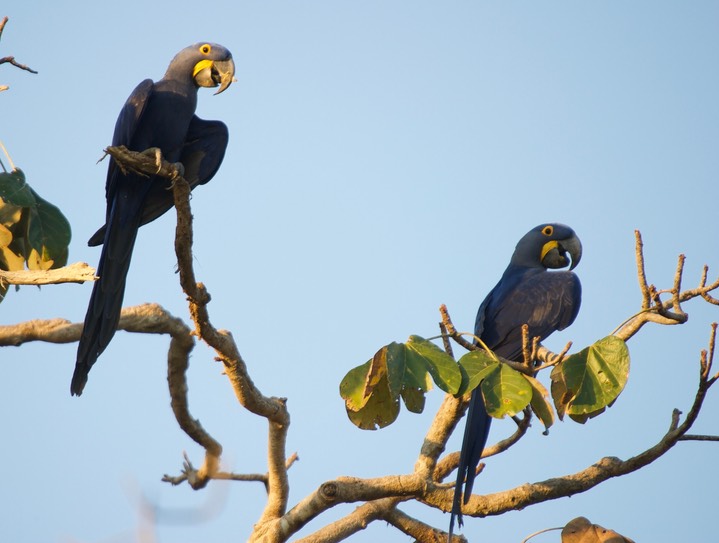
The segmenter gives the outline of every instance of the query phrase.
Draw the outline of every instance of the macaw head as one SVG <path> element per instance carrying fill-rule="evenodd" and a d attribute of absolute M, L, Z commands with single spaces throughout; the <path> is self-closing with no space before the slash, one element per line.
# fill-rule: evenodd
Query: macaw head
<path fill-rule="evenodd" d="M 528 267 L 543 267 L 547 269 L 559 269 L 570 265 L 570 271 L 578 265 L 582 255 L 582 244 L 571 227 L 557 223 L 544 223 L 532 229 L 520 239 L 511 260 L 512 264 Z"/>
<path fill-rule="evenodd" d="M 190 74 L 195 84 L 199 87 L 219 87 L 216 95 L 226 90 L 235 79 L 235 66 L 230 51 L 221 45 L 207 42 L 200 42 L 183 49 L 174 57 L 169 66 L 165 77 L 183 78 Z"/>

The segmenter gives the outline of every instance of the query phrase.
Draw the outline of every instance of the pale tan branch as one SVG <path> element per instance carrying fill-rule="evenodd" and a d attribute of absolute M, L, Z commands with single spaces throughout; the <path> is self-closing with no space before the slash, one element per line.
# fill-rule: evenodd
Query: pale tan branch
<path fill-rule="evenodd" d="M 413 469 L 420 476 L 427 479 L 436 478 L 435 474 L 439 457 L 445 450 L 447 442 L 467 408 L 468 401 L 446 394 L 443 401 L 434 418 L 423 441 L 418 458 Z"/>
<path fill-rule="evenodd" d="M 0 326 L 0 346 L 19 346 L 27 342 L 38 341 L 53 343 L 69 343 L 78 341 L 83 327 L 83 323 L 73 323 L 65 319 L 56 318 L 44 320 L 33 320 L 11 325 Z M 140 333 L 167 334 L 174 337 L 180 337 L 185 334 L 189 334 L 189 331 L 182 321 L 173 316 L 158 304 L 149 304 L 127 307 L 122 310 L 118 330 Z"/>
<path fill-rule="evenodd" d="M 509 436 L 490 446 L 486 446 L 480 458 L 486 458 L 497 455 L 505 451 L 517 443 L 527 432 L 531 425 L 532 415 L 531 409 L 528 406 L 523 412 L 523 418 L 516 416 L 511 418 L 517 426 L 514 432 Z M 443 481 L 450 473 L 456 469 L 459 463 L 459 450 L 445 456 L 438 462 L 434 474 L 434 479 L 437 483 Z"/>
<path fill-rule="evenodd" d="M 211 299 L 204 285 L 196 281 L 193 268 L 192 247 L 192 217 L 190 207 L 190 188 L 188 182 L 179 176 L 174 179 L 173 192 L 177 214 L 177 223 L 175 243 L 181 285 L 188 297 L 190 311 L 197 335 L 213 348 L 224 365 L 226 374 L 241 405 L 256 414 L 268 418 L 270 445 L 268 449 L 269 465 L 268 501 L 258 524 L 277 518 L 286 512 L 289 489 L 289 484 L 287 476 L 285 447 L 290 418 L 285 399 L 266 397 L 257 389 L 249 375 L 247 368 L 230 333 L 226 331 L 219 331 L 210 322 L 207 305 Z"/>
<path fill-rule="evenodd" d="M 708 268 L 704 265 L 699 287 L 692 289 L 681 290 L 685 259 L 684 255 L 679 255 L 672 288 L 669 292 L 671 293 L 671 298 L 665 301 L 661 300 L 660 293 L 654 286 L 647 283 L 646 274 L 644 266 L 643 245 L 640 232 L 635 230 L 637 263 L 637 273 L 642 294 L 642 311 L 620 325 L 615 335 L 626 341 L 639 331 L 644 324 L 652 322 L 664 325 L 672 325 L 681 324 L 687 321 L 688 316 L 681 306 L 682 302 L 698 297 L 719 306 L 719 302 L 709 295 L 719 287 L 719 277 L 712 284 L 706 285 Z"/>
<path fill-rule="evenodd" d="M 202 426 L 199 421 L 191 416 L 188 405 L 186 372 L 189 367 L 189 355 L 194 345 L 194 340 L 191 335 L 191 331 L 187 327 L 187 335 L 176 341 L 174 337 L 168 355 L 168 383 L 171 400 L 171 407 L 180 428 L 194 441 L 205 449 L 205 457 L 202 465 L 198 470 L 194 470 L 188 458 L 186 458 L 184 474 L 188 483 L 194 489 L 199 489 L 205 487 L 211 476 L 218 471 L 222 447 Z"/>
<path fill-rule="evenodd" d="M 707 393 L 712 383 L 701 367 L 699 383 L 691 409 L 682 422 L 680 422 L 680 412 L 675 409 L 672 415 L 672 422 L 668 431 L 656 444 L 643 452 L 626 460 L 613 457 L 604 457 L 593 465 L 576 473 L 535 483 L 529 483 L 501 492 L 484 496 L 473 495 L 463 509 L 465 515 L 482 517 L 501 514 L 511 510 L 516 510 L 539 503 L 584 492 L 611 478 L 622 476 L 642 468 L 661 457 L 686 435 L 698 416 Z M 453 490 L 437 488 L 429 488 L 421 501 L 446 511 L 451 509 Z"/>
<path fill-rule="evenodd" d="M 640 231 L 635 229 L 635 254 L 638 278 L 640 289 L 642 293 L 642 309 L 645 310 L 649 309 L 650 305 L 650 299 L 645 270 L 643 250 L 643 243 Z"/>
<path fill-rule="evenodd" d="M 192 218 L 190 206 L 191 187 L 183 177 L 181 168 L 162 159 L 155 150 L 150 149 L 140 154 L 125 149 L 109 147 L 106 151 L 120 166 L 145 175 L 157 175 L 165 177 L 172 181 L 173 194 L 177 217 L 175 244 L 181 286 L 188 297 L 190 314 L 195 326 L 195 333 L 217 353 L 239 401 L 249 411 L 268 419 L 269 427 L 269 442 L 268 501 L 258 525 L 279 517 L 286 511 L 289 488 L 287 476 L 285 447 L 290 418 L 285 399 L 265 397 L 254 384 L 230 332 L 216 329 L 211 323 L 207 306 L 211 299 L 204 285 L 196 280 L 193 266 L 192 245 L 193 241 Z M 219 467 L 215 463 L 213 469 L 207 472 L 207 477 L 211 479 Z"/>
<path fill-rule="evenodd" d="M 67 266 L 59 268 L 47 270 L 28 270 L 8 271 L 0 270 L 0 284 L 19 285 L 42 285 L 68 283 L 82 283 L 96 280 L 95 269 L 86 263 L 78 262 Z"/>
<path fill-rule="evenodd" d="M 336 543 L 346 539 L 364 529 L 372 522 L 378 520 L 383 519 L 394 506 L 402 500 L 399 498 L 385 498 L 379 500 L 371 501 L 356 508 L 353 512 L 338 520 L 303 538 L 299 539 L 296 543 Z"/>
<path fill-rule="evenodd" d="M 369 502 L 386 498 L 409 498 L 420 495 L 425 491 L 426 483 L 421 476 L 414 474 L 389 476 L 371 479 L 364 479 L 349 477 L 343 477 L 323 483 L 317 490 L 300 501 L 280 519 L 274 521 L 267 528 L 267 532 L 275 534 L 269 538 L 267 534 L 260 534 L 263 540 L 274 541 L 285 541 L 309 522 L 325 511 L 340 503 Z"/>
<path fill-rule="evenodd" d="M 701 295 L 704 300 L 714 305 L 719 305 L 719 300 L 709 295 L 708 291 L 704 291 L 704 286 L 705 288 L 708 275 L 708 265 L 704 265 L 701 278 L 699 288 L 702 292 Z"/>
<path fill-rule="evenodd" d="M 200 470 L 194 470 L 189 462 L 186 463 L 182 480 L 187 480 L 195 488 L 200 488 L 207 483 L 207 474 L 215 471 L 221 451 L 221 446 L 203 428 L 198 421 L 190 415 L 187 402 L 187 387 L 185 379 L 185 372 L 188 366 L 189 356 L 195 342 L 190 329 L 182 320 L 173 316 L 157 304 L 144 304 L 139 306 L 124 308 L 121 313 L 118 330 L 136 333 L 169 334 L 171 338 L 168 354 L 168 381 L 170 392 L 172 409 L 179 424 L 189 437 L 206 449 L 206 458 Z M 55 343 L 71 343 L 79 340 L 83 327 L 83 323 L 72 323 L 63 319 L 51 319 L 49 320 L 35 320 L 7 326 L 0 326 L 0 346 L 18 346 L 31 341 L 41 341 Z"/>
<path fill-rule="evenodd" d="M 393 507 L 384 514 L 381 518 L 399 530 L 419 542 L 426 543 L 446 543 L 449 535 L 448 532 L 435 528 L 408 515 L 395 507 Z M 457 543 L 466 543 L 467 539 L 460 535 L 453 534 L 452 542 Z"/>

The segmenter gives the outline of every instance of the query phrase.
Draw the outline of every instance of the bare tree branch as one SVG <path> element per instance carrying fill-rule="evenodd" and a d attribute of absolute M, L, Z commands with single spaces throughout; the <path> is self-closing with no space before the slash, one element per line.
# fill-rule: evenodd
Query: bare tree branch
<path fill-rule="evenodd" d="M 26 65 L 19 63 L 15 60 L 14 56 L 6 56 L 1 58 L 0 59 L 0 65 L 8 63 L 16 67 L 34 74 L 37 74 L 38 72 L 30 68 Z M 5 27 L 9 19 L 6 15 L 0 21 L 0 40 Z M 0 92 L 4 91 L 10 88 L 6 85 L 0 85 Z"/>
<path fill-rule="evenodd" d="M 96 280 L 95 269 L 84 262 L 78 262 L 67 266 L 59 268 L 47 270 L 30 270 L 8 271 L 0 270 L 0 284 L 21 285 L 42 285 L 68 283 L 82 283 Z"/>
<path fill-rule="evenodd" d="M 593 465 L 574 474 L 534 483 L 530 483 L 498 493 L 483 496 L 472 495 L 468 503 L 463 506 L 463 514 L 471 516 L 482 516 L 498 515 L 511 510 L 515 510 L 546 501 L 569 496 L 586 491 L 609 479 L 627 474 L 642 468 L 654 461 L 670 450 L 689 430 L 697 418 L 709 389 L 715 381 L 711 380 L 705 370 L 708 365 L 701 364 L 699 383 L 692 406 L 684 421 L 680 423 L 680 411 L 674 410 L 669 431 L 653 446 L 641 453 L 626 460 L 613 457 L 604 457 Z M 450 511 L 452 500 L 452 489 L 443 490 L 429 488 L 420 500 L 446 511 Z M 709 344 L 714 342 L 717 329 L 713 326 Z"/>
<path fill-rule="evenodd" d="M 626 341 L 639 331 L 644 324 L 651 322 L 667 325 L 683 324 L 687 319 L 687 313 L 681 308 L 681 303 L 700 296 L 711 303 L 716 303 L 709 293 L 719 288 L 719 277 L 712 284 L 706 285 L 708 267 L 704 267 L 699 287 L 682 291 L 681 286 L 684 267 L 684 255 L 679 256 L 670 300 L 662 301 L 659 293 L 653 285 L 648 285 L 644 268 L 643 244 L 640 232 L 635 230 L 636 244 L 637 270 L 642 297 L 642 311 L 626 321 L 616 330 L 615 335 Z"/>
<path fill-rule="evenodd" d="M 193 237 L 190 203 L 190 187 L 177 166 L 161 159 L 156 150 L 150 149 L 142 153 L 133 152 L 121 147 L 108 147 L 105 152 L 110 154 L 119 166 L 146 175 L 161 175 L 172 181 L 173 194 L 177 217 L 175 244 L 181 285 L 188 298 L 190 314 L 195 326 L 195 334 L 212 347 L 225 367 L 225 372 L 241 405 L 252 412 L 267 419 L 269 424 L 268 469 L 268 500 L 264 511 L 257 524 L 261 526 L 282 516 L 286 512 L 289 490 L 286 462 L 286 438 L 290 420 L 286 405 L 286 399 L 265 397 L 254 384 L 248 373 L 247 368 L 229 331 L 216 329 L 210 322 L 207 306 L 211 298 L 204 285 L 196 281 L 193 265 L 192 249 Z M 207 470 L 198 474 L 197 487 L 201 487 L 218 472 L 218 462 L 206 463 Z M 208 455 L 212 456 L 216 451 L 206 448 Z"/>
<path fill-rule="evenodd" d="M 37 74 L 38 72 L 30 68 L 26 65 L 19 63 L 15 60 L 14 56 L 8 56 L 0 58 L 0 64 L 8 63 L 16 67 L 34 74 Z"/>
<path fill-rule="evenodd" d="M 27 342 L 38 341 L 53 343 L 71 343 L 79 340 L 82 330 L 83 324 L 57 318 L 46 320 L 33 320 L 11 325 L 0 326 L 0 346 L 19 346 Z M 179 319 L 173 316 L 159 305 L 149 304 L 123 308 L 117 329 L 137 333 L 167 334 L 173 337 L 189 337 L 190 332 L 186 325 Z"/>
<path fill-rule="evenodd" d="M 297 457 L 286 455 L 286 440 L 290 420 L 285 398 L 265 397 L 254 384 L 231 334 L 212 326 L 207 307 L 211 299 L 204 285 L 196 280 L 193 268 L 190 188 L 179 167 L 162 160 L 153 149 L 140 153 L 111 147 L 106 150 L 121 167 L 147 175 L 162 175 L 171 180 L 177 215 L 177 224 L 175 245 L 182 288 L 187 295 L 194 331 L 158 306 L 149 304 L 123 310 L 119 329 L 148 333 L 168 333 L 172 337 L 168 358 L 168 377 L 173 411 L 183 431 L 206 450 L 203 465 L 197 470 L 186 456 L 182 474 L 175 477 L 165 476 L 164 480 L 176 484 L 186 482 L 196 489 L 205 486 L 210 479 L 262 482 L 268 490 L 267 503 L 249 541 L 285 542 L 318 516 L 340 503 L 362 503 L 353 512 L 300 540 L 304 543 L 340 542 L 376 520 L 384 520 L 402 532 L 420 541 L 445 541 L 448 534 L 411 517 L 396 507 L 404 501 L 415 500 L 446 512 L 451 509 L 453 485 L 442 483 L 456 468 L 459 456 L 457 452 L 444 455 L 448 440 L 465 411 L 469 395 L 458 399 L 448 394 L 429 426 L 412 473 L 374 478 L 342 477 L 325 482 L 288 511 L 288 470 Z M 194 345 L 194 335 L 213 348 L 227 375 L 240 404 L 268 421 L 268 472 L 264 474 L 239 474 L 220 471 L 219 462 L 223 447 L 190 416 L 187 401 L 186 362 Z M 669 430 L 654 446 L 627 460 L 607 456 L 579 472 L 483 496 L 473 495 L 463 509 L 468 516 L 494 515 L 586 491 L 611 478 L 621 476 L 646 466 L 664 454 L 680 441 L 719 441 L 719 436 L 702 436 L 687 434 L 701 409 L 705 396 L 719 375 L 711 375 L 717 326 L 713 325 L 708 349 L 701 353 L 699 384 L 692 407 L 682 422 L 679 412 L 675 410 Z M 660 291 L 646 281 L 641 235 L 636 231 L 637 270 L 642 296 L 642 312 L 623 323 L 615 335 L 628 340 L 647 322 L 674 324 L 685 322 L 687 316 L 680 304 L 695 297 L 719 304 L 709 293 L 719 287 L 719 279 L 708 286 L 706 266 L 698 288 L 681 291 L 685 257 L 680 254 L 671 290 Z M 70 342 L 79 340 L 82 325 L 59 319 L 47 321 L 31 321 L 12 326 L 0 326 L 0 345 L 20 345 L 28 341 Z M 571 342 L 558 354 L 552 353 L 526 334 L 523 343 L 524 363 L 507 362 L 516 369 L 528 373 L 559 363 L 571 347 Z M 531 421 L 531 410 L 526 408 L 523 417 L 513 417 L 517 427 L 512 435 L 485 449 L 483 457 L 498 454 L 519 441 L 526 433 Z M 441 327 L 447 352 L 452 353 L 449 337 L 468 350 L 477 349 L 455 329 L 445 306 L 441 306 Z M 666 292 L 671 296 L 666 302 L 660 299 Z"/>
<path fill-rule="evenodd" d="M 412 517 L 394 507 L 381 517 L 402 532 L 418 541 L 425 543 L 445 543 L 448 539 L 448 532 L 435 528 Z M 453 534 L 452 541 L 456 543 L 462 543 L 468 541 L 462 536 Z"/>

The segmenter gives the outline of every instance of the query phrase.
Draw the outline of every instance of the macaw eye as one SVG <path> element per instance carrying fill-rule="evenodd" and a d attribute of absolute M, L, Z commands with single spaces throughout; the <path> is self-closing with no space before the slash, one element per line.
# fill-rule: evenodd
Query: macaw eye
<path fill-rule="evenodd" d="M 542 229 L 542 233 L 546 236 L 551 236 L 553 233 L 553 226 L 549 225 L 547 225 Z"/>
<path fill-rule="evenodd" d="M 211 51 L 211 45 L 209 44 L 203 44 L 199 49 L 202 54 L 206 55 L 210 53 Z"/>

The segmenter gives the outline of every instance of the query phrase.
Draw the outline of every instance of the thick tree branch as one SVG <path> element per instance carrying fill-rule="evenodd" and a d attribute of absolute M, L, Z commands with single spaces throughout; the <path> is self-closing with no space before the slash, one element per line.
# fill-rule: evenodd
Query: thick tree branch
<path fill-rule="evenodd" d="M 709 388 L 716 382 L 708 375 L 713 359 L 706 359 L 707 353 L 703 350 L 700 368 L 700 376 L 699 383 L 692 406 L 684 420 L 680 424 L 680 412 L 676 409 L 672 415 L 672 422 L 668 432 L 653 446 L 641 453 L 626 460 L 606 456 L 593 465 L 574 474 L 525 485 L 497 493 L 483 496 L 473 495 L 463 509 L 465 515 L 480 517 L 501 514 L 510 510 L 515 510 L 539 503 L 584 492 L 611 478 L 622 476 L 642 468 L 659 458 L 668 451 L 685 436 L 697 418 Z M 422 501 L 446 511 L 451 510 L 452 496 L 452 489 L 440 491 L 438 487 L 435 491 L 429 490 Z M 712 326 L 710 345 L 714 344 L 716 333 L 716 327 Z"/>
<path fill-rule="evenodd" d="M 0 346 L 19 346 L 27 342 L 38 341 L 53 343 L 71 343 L 79 340 L 83 328 L 83 323 L 73 323 L 65 319 L 56 318 L 45 320 L 33 320 L 11 325 L 0 326 Z M 189 330 L 181 320 L 173 316 L 159 305 L 150 303 L 137 306 L 127 307 L 122 310 L 118 329 L 136 333 L 167 334 L 183 342 L 192 339 L 189 335 Z"/>
<path fill-rule="evenodd" d="M 221 451 L 221 447 L 190 414 L 187 401 L 187 388 L 185 373 L 189 363 L 189 355 L 194 346 L 194 339 L 190 330 L 182 320 L 173 316 L 157 304 L 145 304 L 138 306 L 123 308 L 117 329 L 135 333 L 169 334 L 171 338 L 168 354 L 168 379 L 172 409 L 181 428 L 196 442 L 207 450 L 203 466 L 198 470 L 194 470 L 189 462 L 185 462 L 184 474 L 178 479 L 165 476 L 165 480 L 177 484 L 179 479 L 188 481 L 194 489 L 206 485 L 207 474 L 216 471 Z M 55 343 L 69 343 L 78 341 L 83 327 L 83 323 L 72 323 L 64 319 L 50 319 L 29 321 L 9 326 L 0 326 L 0 346 L 18 346 L 31 341 L 41 341 Z"/>
<path fill-rule="evenodd" d="M 466 409 L 467 399 L 447 396 L 427 431 L 412 474 L 365 479 L 344 477 L 326 482 L 287 511 L 289 487 L 287 471 L 294 460 L 286 457 L 286 440 L 290 420 L 285 398 L 265 397 L 256 387 L 230 333 L 216 328 L 211 324 L 207 307 L 211 296 L 194 275 L 192 252 L 192 219 L 189 202 L 190 188 L 177 166 L 159 159 L 155 152 L 135 153 L 119 148 L 108 148 L 107 152 L 124 168 L 150 175 L 162 175 L 171 180 L 178 220 L 175 245 L 181 284 L 187 296 L 194 327 L 193 334 L 178 318 L 180 331 L 168 332 L 165 324 L 149 326 L 147 320 L 133 321 L 132 307 L 124 310 L 119 329 L 156 333 L 170 333 L 173 337 L 168 358 L 168 376 L 174 413 L 182 429 L 207 450 L 203 466 L 197 471 L 186 457 L 183 475 L 164 479 L 175 484 L 187 482 L 194 488 L 204 487 L 211 478 L 262 482 L 268 489 L 267 503 L 250 541 L 285 542 L 319 515 L 338 504 L 362 502 L 352 513 L 300 540 L 305 543 L 340 541 L 363 529 L 374 520 L 385 520 L 401 531 L 421 541 L 446 541 L 446 533 L 427 525 L 397 509 L 401 501 L 416 500 L 447 512 L 451 507 L 453 486 L 442 482 L 457 467 L 458 453 L 443 455 L 449 438 Z M 268 419 L 268 474 L 235 474 L 219 471 L 220 445 L 191 417 L 187 408 L 186 362 L 194 344 L 194 334 L 212 347 L 223 364 L 238 401 L 250 411 Z M 719 375 L 711 375 L 716 329 L 714 325 L 708 351 L 702 351 L 699 386 L 692 407 L 682 422 L 676 410 L 669 430 L 654 446 L 627 460 L 608 457 L 577 473 L 524 485 L 498 493 L 483 496 L 473 495 L 463 510 L 469 516 L 494 515 L 586 491 L 609 479 L 630 473 L 647 465 L 663 455 L 680 440 L 718 440 L 716 436 L 695 436 L 687 433 L 698 416 L 706 394 Z M 719 304 L 710 294 L 719 283 L 706 284 L 706 267 L 698 288 L 681 291 L 685 257 L 680 256 L 671 290 L 661 292 L 646 282 L 641 237 L 637 231 L 637 271 L 642 294 L 642 312 L 626 322 L 615 335 L 628 340 L 646 321 L 673 325 L 687 320 L 680 303 L 696 297 Z M 78 341 L 82 325 L 56 319 L 52 321 L 32 321 L 9 327 L 0 327 L 0 345 L 17 345 L 34 340 L 62 342 Z M 524 341 L 525 363 L 509 362 L 517 370 L 531 373 L 537 370 L 535 361 L 542 361 L 542 368 L 560 362 L 571 344 L 558 354 L 549 351 L 527 336 Z M 517 427 L 513 435 L 486 449 L 483 457 L 501 452 L 518 441 L 526 432 L 532 418 L 528 408 L 523 418 L 515 417 Z M 441 309 L 444 335 L 469 350 L 477 348 L 457 332 L 444 305 Z M 148 304 L 152 314 L 165 310 Z M 670 293 L 670 300 L 662 301 L 661 294 Z"/>
<path fill-rule="evenodd" d="M 449 534 L 442 530 L 435 528 L 412 517 L 394 507 L 381 517 L 402 532 L 418 541 L 425 543 L 443 543 L 447 542 Z M 457 542 L 466 542 L 465 538 L 461 536 L 453 535 L 452 541 Z"/>
<path fill-rule="evenodd" d="M 373 521 L 382 519 L 402 500 L 399 498 L 385 498 L 366 503 L 356 508 L 353 512 L 338 520 L 322 528 L 306 537 L 300 539 L 295 543 L 336 543 L 346 539 L 358 532 L 364 529 Z"/>
<path fill-rule="evenodd" d="M 187 395 L 188 391 L 186 373 L 189 366 L 189 354 L 194 346 L 194 341 L 188 328 L 185 342 L 173 341 L 168 356 L 168 382 L 171 399 L 171 406 L 176 419 L 182 430 L 194 441 L 205 449 L 205 459 L 199 470 L 194 470 L 188 458 L 185 459 L 183 474 L 188 482 L 193 489 L 203 488 L 207 484 L 209 477 L 218 471 L 222 447 L 219 442 L 206 432 L 198 420 L 193 418 L 190 414 Z"/>
<path fill-rule="evenodd" d="M 286 461 L 286 438 L 290 420 L 285 399 L 265 397 L 257 388 L 250 377 L 247 368 L 229 331 L 217 330 L 211 323 L 207 307 L 211 298 L 205 286 L 197 281 L 194 273 L 192 251 L 193 236 L 190 197 L 191 188 L 182 175 L 181 167 L 161 159 L 156 149 L 149 149 L 142 153 L 136 153 L 121 147 L 109 147 L 105 151 L 112 156 L 120 168 L 127 169 L 146 175 L 160 175 L 172 181 L 173 194 L 177 217 L 175 244 L 181 285 L 188 298 L 190 314 L 195 326 L 195 334 L 215 350 L 219 360 L 224 364 L 226 374 L 241 405 L 253 413 L 268 419 L 269 428 L 268 465 L 268 502 L 258 523 L 259 527 L 283 515 L 286 510 L 289 491 Z M 214 462 L 204 474 L 204 483 L 217 473 L 218 464 Z"/>

